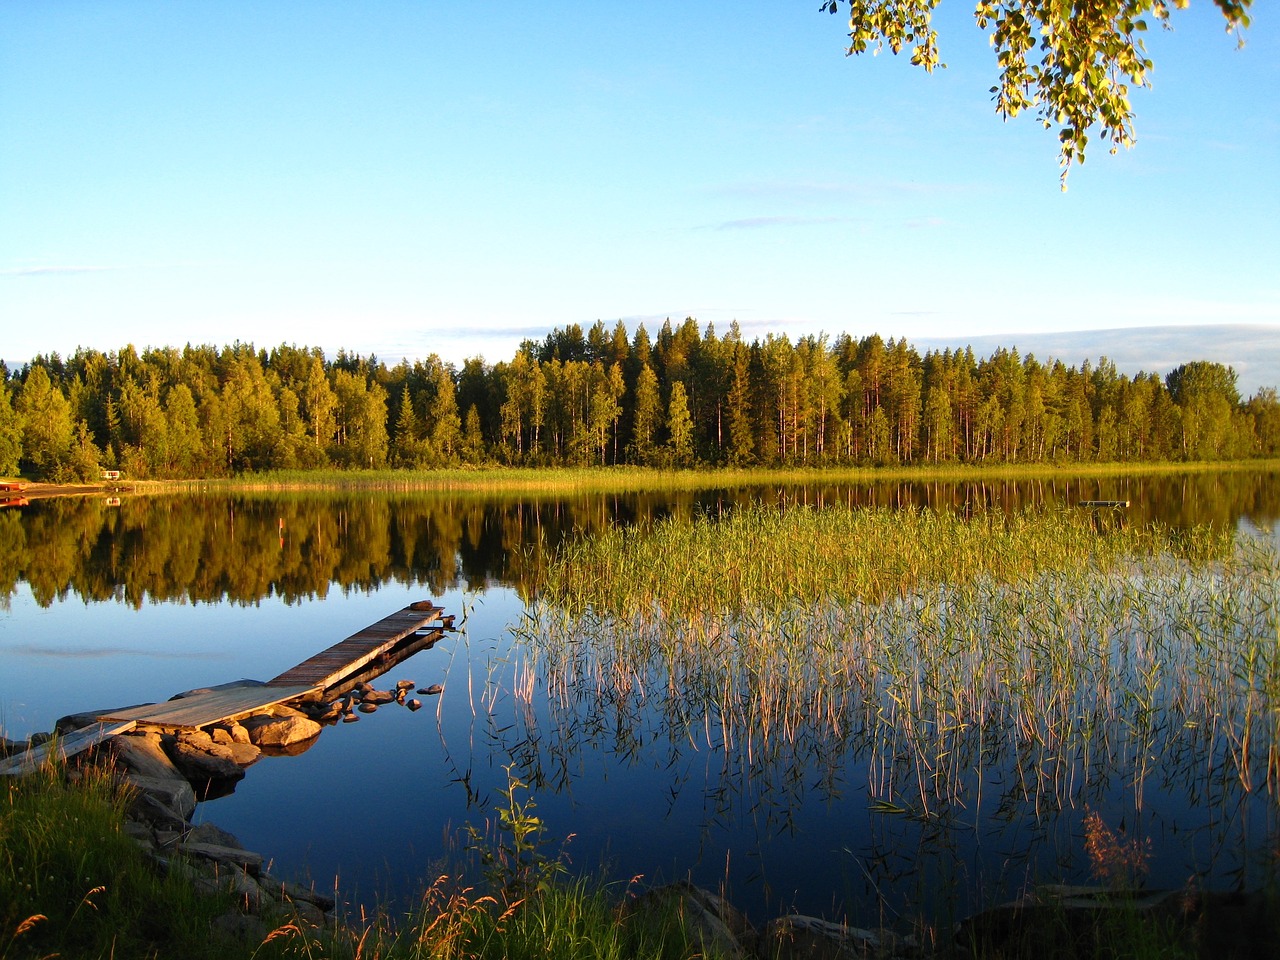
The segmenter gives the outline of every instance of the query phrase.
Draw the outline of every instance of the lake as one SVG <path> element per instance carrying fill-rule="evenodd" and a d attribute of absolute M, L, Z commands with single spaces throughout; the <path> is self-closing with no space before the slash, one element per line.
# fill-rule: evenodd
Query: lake
<path fill-rule="evenodd" d="M 797 736 L 783 749 L 750 753 L 710 732 L 706 716 L 671 719 L 672 697 L 642 696 L 624 707 L 606 697 L 542 695 L 546 677 L 528 677 L 511 629 L 524 622 L 547 566 L 562 542 L 616 525 L 647 525 L 669 516 L 720 516 L 748 504 L 926 507 L 971 515 L 1073 505 L 1082 500 L 1130 500 L 1123 522 L 1186 528 L 1210 523 L 1271 539 L 1280 510 L 1280 479 L 1269 472 L 1019 482 L 839 484 L 533 499 L 393 493 L 217 494 L 42 500 L 0 514 L 0 727 L 12 738 L 47 729 L 63 714 L 167 699 L 179 691 L 244 678 L 265 680 L 414 600 L 431 598 L 457 617 L 460 630 L 394 668 L 385 678 L 445 687 L 416 713 L 393 706 L 328 729 L 301 755 L 259 760 L 232 795 L 202 804 L 196 816 L 218 824 L 273 861 L 274 875 L 310 878 L 356 908 L 380 902 L 401 910 L 461 852 L 460 829 L 490 818 L 511 773 L 524 779 L 556 849 L 563 839 L 574 868 L 649 883 L 685 878 L 725 893 L 758 920 L 792 909 L 874 926 L 919 909 L 942 921 L 1042 880 L 1088 881 L 1082 822 L 1091 810 L 1125 835 L 1150 841 L 1150 886 L 1179 886 L 1194 878 L 1218 888 L 1258 885 L 1271 876 L 1280 839 L 1280 808 L 1265 769 L 1255 782 L 1232 781 L 1191 756 L 1128 757 L 1115 764 L 1037 772 L 1028 786 L 1026 761 L 978 770 L 945 815 L 878 802 L 874 782 L 886 761 L 867 740 Z M 1276 745 L 1253 743 L 1265 759 Z"/>

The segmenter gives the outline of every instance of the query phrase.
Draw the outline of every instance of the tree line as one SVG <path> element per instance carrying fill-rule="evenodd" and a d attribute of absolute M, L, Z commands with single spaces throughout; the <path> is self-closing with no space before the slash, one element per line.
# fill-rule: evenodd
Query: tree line
<path fill-rule="evenodd" d="M 1188 361 L 1165 375 L 1123 375 L 1106 358 L 1076 367 L 1003 348 L 979 359 L 971 349 L 919 352 L 904 339 L 769 335 L 747 343 L 735 323 L 723 336 L 689 318 L 650 337 L 645 327 L 571 325 L 522 344 L 512 359 L 494 364 L 473 357 L 459 369 L 437 357 L 392 365 L 344 351 L 329 360 L 320 349 L 281 344 L 267 351 L 244 343 L 102 351 L 82 348 L 66 358 L 50 353 L 12 372 L 0 365 L 0 473 L 59 481 L 96 478 L 102 469 L 118 469 L 131 478 L 215 477 L 269 469 L 422 468 L 493 464 L 541 466 L 634 464 L 660 467 L 1227 460 L 1280 455 L 1280 400 L 1272 387 L 1242 400 L 1233 368 L 1208 361 Z"/>

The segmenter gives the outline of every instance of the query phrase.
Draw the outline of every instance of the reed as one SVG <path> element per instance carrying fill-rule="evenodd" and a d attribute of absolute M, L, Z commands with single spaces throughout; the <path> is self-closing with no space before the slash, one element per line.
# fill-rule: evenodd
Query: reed
<path fill-rule="evenodd" d="M 702 744 L 723 756 L 728 789 L 746 805 L 763 794 L 784 805 L 799 769 L 830 785 L 846 779 L 851 762 L 862 766 L 872 809 L 945 823 L 981 807 L 1044 824 L 1105 794 L 1120 794 L 1141 811 L 1148 782 L 1177 783 L 1227 810 L 1252 793 L 1280 799 L 1280 559 L 1274 545 L 1209 529 L 1097 527 L 1086 512 L 987 514 L 971 519 L 928 512 L 742 510 L 718 519 L 663 522 L 648 530 L 619 528 L 566 547 L 553 564 L 541 595 L 514 633 L 522 658 L 516 690 L 547 695 L 547 721 L 572 746 L 595 731 L 628 729 L 649 743 Z"/>

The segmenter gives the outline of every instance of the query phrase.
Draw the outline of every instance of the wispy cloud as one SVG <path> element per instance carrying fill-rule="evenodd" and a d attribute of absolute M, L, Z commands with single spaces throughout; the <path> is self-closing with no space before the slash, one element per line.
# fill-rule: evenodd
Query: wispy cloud
<path fill-rule="evenodd" d="M 60 647 L 35 644 L 23 644 L 5 648 L 6 652 L 13 655 L 69 659 L 98 659 L 120 657 L 141 657 L 166 660 L 221 660 L 229 658 L 229 654 L 213 651 L 164 651 L 122 647 Z"/>
<path fill-rule="evenodd" d="M 789 215 L 762 216 L 723 221 L 713 227 L 717 230 L 742 230 L 819 225 L 854 222 L 853 218 L 829 216 L 823 217 L 808 217 Z"/>
<path fill-rule="evenodd" d="M 930 229 L 942 227 L 947 225 L 947 221 L 941 217 L 932 216 L 919 218 L 906 221 L 905 226 L 909 229 Z"/>
<path fill-rule="evenodd" d="M 32 276 L 73 275 L 90 273 L 107 272 L 122 269 L 123 267 L 98 265 L 46 265 L 42 266 L 16 267 L 0 270 L 0 276 Z"/>

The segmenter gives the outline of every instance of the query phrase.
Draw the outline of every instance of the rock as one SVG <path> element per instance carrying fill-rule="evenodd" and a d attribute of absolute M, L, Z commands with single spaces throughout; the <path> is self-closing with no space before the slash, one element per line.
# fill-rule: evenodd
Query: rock
<path fill-rule="evenodd" d="M 405 706 L 411 711 L 416 711 L 420 709 L 422 705 L 421 701 L 415 698 L 406 701 Z"/>
<path fill-rule="evenodd" d="M 342 720 L 343 723 L 350 723 L 357 722 L 360 718 L 356 713 L 352 712 L 343 713 Z"/>
<path fill-rule="evenodd" d="M 267 926 L 259 917 L 235 912 L 229 912 L 214 919 L 211 924 L 212 934 L 222 939 L 246 943 L 262 943 L 268 934 Z"/>
<path fill-rule="evenodd" d="M 154 826 L 158 830 L 184 830 L 188 824 L 187 816 L 169 806 L 155 796 L 149 793 L 139 793 L 131 800 L 129 808 L 129 816 L 134 819 Z"/>
<path fill-rule="evenodd" d="M 700 943 L 705 954 L 728 958 L 745 958 L 751 955 L 755 947 L 756 933 L 744 915 L 721 897 L 687 882 L 678 882 L 649 891 L 637 899 L 627 911 L 628 915 L 644 917 L 649 922 L 661 923 L 669 919 L 678 919 L 692 940 Z"/>
<path fill-rule="evenodd" d="M 325 912 L 314 904 L 304 900 L 292 901 L 288 906 L 297 919 L 313 927 L 323 927 L 326 922 Z"/>
<path fill-rule="evenodd" d="M 243 846 L 235 836 L 211 823 L 206 822 L 191 828 L 183 839 L 186 842 L 211 844 L 232 849 L 244 849 Z"/>
<path fill-rule="evenodd" d="M 258 877 L 258 883 L 279 902 L 305 902 L 313 905 L 323 912 L 327 912 L 333 909 L 336 902 L 334 897 L 289 881 L 282 881 L 264 873 Z"/>
<path fill-rule="evenodd" d="M 395 686 L 397 690 L 407 690 L 416 686 L 415 681 L 403 679 L 398 681 Z"/>
<path fill-rule="evenodd" d="M 287 747 L 315 738 L 322 730 L 322 726 L 296 710 L 283 715 L 258 715 L 246 719 L 243 724 L 248 733 L 250 742 L 259 748 L 270 747 Z"/>
<path fill-rule="evenodd" d="M 203 784 L 207 781 L 238 781 L 244 777 L 244 770 L 233 757 L 230 748 L 215 744 L 207 734 L 199 736 L 184 736 L 176 739 L 168 745 L 169 754 L 178 768 L 192 781 Z"/>
<path fill-rule="evenodd" d="M 377 711 L 378 707 L 375 703 L 362 702 L 357 709 L 361 712 L 366 713 L 372 713 Z"/>
<path fill-rule="evenodd" d="M 420 688 L 417 692 L 422 695 L 437 695 L 443 692 L 444 687 L 440 684 L 433 684 L 424 688 Z"/>
<path fill-rule="evenodd" d="M 153 734 L 132 734 L 113 737 L 108 742 L 110 751 L 117 761 L 127 769 L 145 777 L 161 779 L 182 779 L 183 775 L 174 764 L 162 747 L 160 735 Z"/>
<path fill-rule="evenodd" d="M 396 699 L 396 694 L 387 691 L 373 690 L 366 693 L 363 698 L 363 702 L 366 704 L 380 705 L 392 702 Z"/>
<path fill-rule="evenodd" d="M 251 742 L 247 731 L 241 723 L 231 721 L 214 729 L 223 729 L 230 737 L 233 742 L 238 743 L 247 744 Z"/>
<path fill-rule="evenodd" d="M 306 710 L 309 718 L 319 723 L 330 723 L 335 721 L 340 717 L 343 710 L 343 701 L 334 701 L 330 703 L 317 703 Z"/>
<path fill-rule="evenodd" d="M 123 832 L 146 850 L 154 851 L 157 846 L 154 830 L 144 822 L 132 820 L 126 820 L 122 828 Z"/>
<path fill-rule="evenodd" d="M 215 688 L 209 687 L 204 687 L 200 688 L 196 688 L 178 693 L 169 698 L 169 702 L 171 702 L 202 694 L 212 693 Z"/>
<path fill-rule="evenodd" d="M 147 796 L 159 802 L 174 817 L 162 816 L 161 821 L 167 824 L 175 819 L 184 825 L 190 818 L 196 809 L 196 798 L 191 785 L 185 778 L 160 778 L 148 777 L 137 774 L 130 774 L 124 777 L 124 782 L 138 792 L 139 796 Z M 138 817 L 154 822 L 148 817 Z"/>
<path fill-rule="evenodd" d="M 232 743 L 232 744 L 227 748 L 230 752 L 232 760 L 243 768 L 251 765 L 261 758 L 262 750 L 250 743 Z"/>
<path fill-rule="evenodd" d="M 32 734 L 29 739 L 29 743 L 31 747 L 43 745 L 53 739 L 54 734 L 50 732 L 38 732 Z"/>
<path fill-rule="evenodd" d="M 765 955 L 778 960 L 877 960 L 913 956 L 918 953 L 913 940 L 896 937 L 891 931 L 863 929 L 801 915 L 790 915 L 770 921 L 762 932 L 758 949 Z"/>
<path fill-rule="evenodd" d="M 171 697 L 169 702 L 201 694 L 227 690 L 237 690 L 245 688 L 260 688 L 268 685 L 261 681 L 245 679 L 241 679 L 211 686 L 198 688 L 182 692 Z"/>
<path fill-rule="evenodd" d="M 235 742 L 232 738 L 229 731 L 221 727 L 214 727 L 209 732 L 214 743 L 228 746 Z"/>
<path fill-rule="evenodd" d="M 233 868 L 237 871 L 248 873 L 251 877 L 260 874 L 263 859 L 262 855 L 237 846 L 225 846 L 221 844 L 184 840 L 179 845 L 179 851 L 189 857 L 196 857 L 215 862 L 221 866 Z"/>

